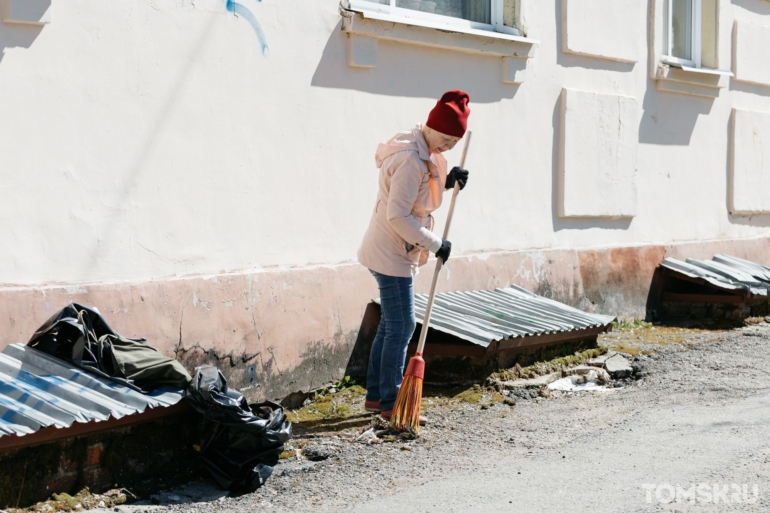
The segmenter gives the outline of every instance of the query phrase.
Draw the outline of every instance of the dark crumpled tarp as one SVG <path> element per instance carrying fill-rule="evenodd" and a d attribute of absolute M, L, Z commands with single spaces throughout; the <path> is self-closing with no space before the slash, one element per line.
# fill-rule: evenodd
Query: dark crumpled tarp
<path fill-rule="evenodd" d="M 228 389 L 227 381 L 217 368 L 209 365 L 203 365 L 196 369 L 195 375 L 186 392 L 186 397 L 192 406 L 203 415 L 201 430 L 201 453 L 204 466 L 224 489 L 239 492 L 251 492 L 262 486 L 272 473 L 286 442 L 292 437 L 292 425 L 287 419 L 281 406 L 272 402 L 249 405 L 242 394 Z"/>
<path fill-rule="evenodd" d="M 135 339 L 123 337 L 112 329 L 96 308 L 71 302 L 67 307 L 56 313 L 37 330 L 28 343 L 28 345 L 64 360 L 69 361 L 83 368 L 144 393 L 156 388 L 167 386 L 185 388 L 192 378 L 180 363 L 175 360 L 165 356 L 143 339 Z"/>

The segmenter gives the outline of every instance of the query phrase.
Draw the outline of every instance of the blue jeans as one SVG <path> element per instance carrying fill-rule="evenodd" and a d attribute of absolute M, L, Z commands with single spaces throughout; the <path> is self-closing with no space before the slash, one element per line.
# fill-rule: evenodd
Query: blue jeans
<path fill-rule="evenodd" d="M 370 270 L 377 281 L 380 290 L 381 310 L 381 320 L 371 350 L 367 375 L 367 400 L 380 402 L 380 406 L 383 411 L 391 410 L 394 406 L 398 392 L 403 379 L 404 366 L 408 344 L 416 327 L 414 309 L 413 278 L 387 276 Z"/>

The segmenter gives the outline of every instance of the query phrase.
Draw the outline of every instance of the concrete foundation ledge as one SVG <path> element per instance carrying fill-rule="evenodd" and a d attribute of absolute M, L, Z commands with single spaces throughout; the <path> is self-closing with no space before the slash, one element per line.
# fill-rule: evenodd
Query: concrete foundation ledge
<path fill-rule="evenodd" d="M 141 282 L 27 286 L 7 286 L 0 288 L 0 350 L 10 343 L 26 342 L 37 327 L 70 301 L 97 306 L 115 330 L 126 336 L 142 336 L 164 353 L 179 360 L 191 371 L 203 362 L 219 366 L 233 387 L 240 390 L 251 400 L 279 400 L 295 392 L 305 392 L 342 378 L 353 350 L 366 306 L 378 294 L 375 282 L 367 270 L 355 262 L 331 266 L 269 270 L 249 273 L 163 279 Z M 452 257 L 439 284 L 439 291 L 492 289 L 513 284 L 587 311 L 634 318 L 645 317 L 653 272 L 665 257 L 710 259 L 714 254 L 724 253 L 770 266 L 770 238 L 590 249 L 557 249 L 490 253 Z M 416 280 L 416 293 L 428 293 L 433 264 L 426 265 Z"/>

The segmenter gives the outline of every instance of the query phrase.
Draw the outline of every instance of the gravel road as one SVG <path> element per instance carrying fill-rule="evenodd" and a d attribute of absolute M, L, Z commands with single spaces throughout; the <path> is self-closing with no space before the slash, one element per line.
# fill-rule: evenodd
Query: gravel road
<path fill-rule="evenodd" d="M 644 377 L 605 392 L 554 393 L 553 397 L 519 402 L 515 405 L 448 403 L 427 409 L 430 423 L 417 440 L 368 445 L 355 440 L 362 427 L 293 441 L 332 456 L 322 461 L 295 460 L 280 463 L 267 485 L 253 494 L 225 498 L 208 483 L 198 483 L 161 495 L 161 507 L 123 506 L 120 511 L 168 510 L 173 511 L 281 511 L 427 512 L 508 511 L 527 512 L 770 511 L 770 377 L 767 347 L 770 342 L 770 325 L 762 324 L 729 331 L 680 330 L 676 332 L 650 328 L 604 336 L 599 342 L 609 346 L 639 349 L 650 355 L 642 360 Z"/>

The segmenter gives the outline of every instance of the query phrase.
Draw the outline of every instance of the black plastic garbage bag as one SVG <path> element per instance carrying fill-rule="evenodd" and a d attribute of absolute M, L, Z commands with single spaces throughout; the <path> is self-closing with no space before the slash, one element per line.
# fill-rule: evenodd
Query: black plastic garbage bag
<path fill-rule="evenodd" d="M 33 335 L 28 345 L 59 358 L 73 363 L 89 371 L 110 379 L 143 393 L 147 393 L 153 389 L 165 386 L 185 388 L 192 378 L 180 363 L 162 354 L 143 339 L 134 339 L 124 337 L 114 331 L 95 307 L 71 303 L 45 322 Z"/>
<path fill-rule="evenodd" d="M 292 437 L 292 427 L 280 405 L 270 402 L 249 405 L 242 394 L 228 389 L 227 381 L 217 368 L 209 365 L 197 367 L 192 381 L 186 390 L 186 396 L 191 405 L 202 415 L 201 438 L 200 448 L 204 466 L 224 489 L 237 492 L 251 492 L 263 485 L 272 473 L 286 442 Z"/>

